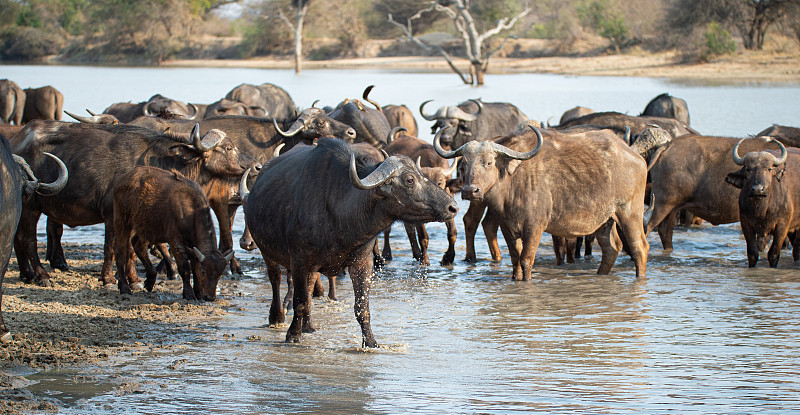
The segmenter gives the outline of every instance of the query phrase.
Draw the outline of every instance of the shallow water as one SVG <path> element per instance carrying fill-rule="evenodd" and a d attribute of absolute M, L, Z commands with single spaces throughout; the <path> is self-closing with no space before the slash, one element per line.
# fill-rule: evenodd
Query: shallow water
<path fill-rule="evenodd" d="M 143 349 L 95 367 L 46 372 L 28 377 L 40 381 L 29 389 L 65 401 L 64 413 L 375 413 L 556 413 L 800 413 L 800 300 L 800 272 L 785 250 L 777 270 L 768 268 L 764 258 L 755 269 L 747 269 L 744 242 L 737 224 L 676 229 L 674 252 L 663 252 L 656 234 L 651 234 L 647 278 L 636 280 L 631 260 L 621 254 L 610 276 L 598 276 L 599 255 L 557 268 L 548 235 L 539 248 L 532 282 L 510 281 L 510 262 L 501 239 L 504 260 L 492 263 L 480 230 L 477 238 L 478 264 L 465 264 L 462 216 L 468 205 L 459 199 L 457 262 L 451 269 L 436 265 L 446 247 L 446 227 L 438 223 L 429 225 L 431 267 L 415 265 L 402 227 L 396 224 L 391 239 L 395 260 L 376 276 L 371 293 L 372 326 L 381 349 L 363 352 L 359 326 L 354 317 L 352 288 L 348 277 L 338 280 L 339 303 L 315 298 L 311 311 L 319 330 L 296 344 L 283 344 L 287 327 L 266 328 L 270 290 L 259 255 L 236 250 L 245 265 L 246 276 L 220 294 L 232 303 L 231 311 L 188 345 L 175 349 Z M 707 134 L 742 136 L 760 131 L 773 123 L 797 125 L 799 86 L 770 84 L 702 85 L 655 79 L 566 77 L 553 75 L 492 75 L 483 89 L 460 86 L 451 74 L 410 74 L 362 71 L 308 71 L 297 77 L 287 71 L 220 69 L 169 69 L 3 66 L 0 77 L 13 79 L 23 87 L 52 84 L 65 93 L 65 110 L 102 109 L 116 101 L 143 100 L 155 93 L 195 102 L 212 102 L 240 83 L 272 82 L 284 86 L 301 106 L 318 99 L 331 105 L 346 97 L 358 98 L 365 85 L 377 84 L 371 97 L 382 104 L 404 103 L 414 110 L 425 98 L 449 105 L 471 97 L 514 102 L 533 119 L 555 118 L 574 105 L 638 114 L 650 98 L 665 91 L 688 100 L 694 127 Z M 101 226 L 65 230 L 64 241 L 102 243 Z M 238 238 L 244 221 L 238 215 L 234 238 Z M 420 123 L 420 130 L 428 138 L 428 123 Z"/>

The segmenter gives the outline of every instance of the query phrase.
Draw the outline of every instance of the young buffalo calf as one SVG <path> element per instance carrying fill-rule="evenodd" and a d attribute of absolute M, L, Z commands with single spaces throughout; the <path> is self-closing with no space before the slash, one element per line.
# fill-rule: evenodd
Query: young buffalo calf
<path fill-rule="evenodd" d="M 114 211 L 115 249 L 118 274 L 118 285 L 121 293 L 132 293 L 128 281 L 135 273 L 134 251 L 146 268 L 145 288 L 151 292 L 155 283 L 156 271 L 149 259 L 146 248 L 150 244 L 167 242 L 178 265 L 178 271 L 183 281 L 183 297 L 188 300 L 215 301 L 217 282 L 233 254 L 232 250 L 222 253 L 218 250 L 215 233 L 207 200 L 200 186 L 180 174 L 153 167 L 140 166 L 120 177 L 115 186 L 114 195 Z M 189 277 L 194 279 L 193 287 Z"/>

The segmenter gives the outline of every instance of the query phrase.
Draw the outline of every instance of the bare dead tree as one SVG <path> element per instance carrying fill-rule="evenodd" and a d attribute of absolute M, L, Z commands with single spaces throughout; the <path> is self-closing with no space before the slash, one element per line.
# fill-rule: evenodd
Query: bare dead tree
<path fill-rule="evenodd" d="M 300 73 L 302 69 L 302 37 L 304 20 L 311 0 L 292 0 L 292 6 L 294 6 L 296 11 L 295 16 L 295 23 L 291 22 L 288 17 L 284 14 L 282 9 L 279 9 L 279 16 L 289 27 L 294 34 L 295 46 L 294 57 L 296 74 Z"/>
<path fill-rule="evenodd" d="M 437 1 L 432 1 L 429 7 L 425 8 L 408 18 L 405 25 L 394 20 L 392 14 L 388 14 L 388 22 L 400 28 L 406 37 L 417 45 L 426 50 L 435 50 L 443 56 L 452 70 L 460 77 L 465 84 L 484 85 L 484 76 L 488 68 L 489 60 L 504 45 L 507 38 L 496 48 L 484 55 L 484 42 L 491 37 L 496 35 L 505 30 L 509 29 L 521 18 L 528 14 L 532 10 L 527 8 L 516 16 L 510 19 L 508 17 L 498 20 L 497 25 L 483 33 L 479 33 L 476 27 L 475 22 L 469 10 L 469 0 L 453 0 L 446 6 Z M 436 11 L 444 14 L 453 21 L 455 27 L 464 42 L 466 56 L 470 63 L 470 74 L 464 74 L 455 64 L 450 54 L 440 46 L 427 44 L 415 36 L 413 32 L 413 22 L 421 17 L 424 13 Z"/>

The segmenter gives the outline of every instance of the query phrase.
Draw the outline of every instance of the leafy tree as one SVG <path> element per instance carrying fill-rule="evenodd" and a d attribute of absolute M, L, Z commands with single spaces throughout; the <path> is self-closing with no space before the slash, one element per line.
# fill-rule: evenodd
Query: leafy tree
<path fill-rule="evenodd" d="M 595 0 L 597 1 L 586 2 L 578 6 L 578 15 L 584 25 L 593 29 L 601 36 L 609 40 L 618 53 L 624 44 L 629 38 L 630 30 L 615 3 L 609 0 Z"/>
<path fill-rule="evenodd" d="M 723 29 L 717 22 L 712 22 L 707 25 L 704 35 L 706 42 L 706 46 L 710 55 L 720 55 L 733 53 L 736 49 L 736 46 L 727 30 Z"/>

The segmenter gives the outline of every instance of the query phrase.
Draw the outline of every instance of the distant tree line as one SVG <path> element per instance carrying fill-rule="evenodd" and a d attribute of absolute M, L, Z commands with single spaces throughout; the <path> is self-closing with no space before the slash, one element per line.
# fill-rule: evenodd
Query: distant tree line
<path fill-rule="evenodd" d="M 0 59 L 26 61 L 57 54 L 65 61 L 158 62 L 167 58 L 219 57 L 244 58 L 262 55 L 293 55 L 298 49 L 298 5 L 305 7 L 299 39 L 314 46 L 299 49 L 303 59 L 361 56 L 366 39 L 383 39 L 390 43 L 393 39 L 410 38 L 402 27 L 420 11 L 435 6 L 457 10 L 457 4 L 464 3 L 477 34 L 493 30 L 504 19 L 520 18 L 512 27 L 504 28 L 486 42 L 484 55 L 509 37 L 547 39 L 553 47 L 554 53 L 570 53 L 575 43 L 588 36 L 604 38 L 610 53 L 636 46 L 651 50 L 676 49 L 693 59 L 704 59 L 717 54 L 730 53 L 738 48 L 760 50 L 771 33 L 800 42 L 800 0 L 479 0 L 329 0 L 325 1 L 273 0 L 252 1 L 224 0 L 0 0 Z M 441 32 L 455 39 L 452 45 L 439 43 L 452 56 L 470 59 L 471 52 L 459 38 L 458 23 L 446 13 L 433 11 L 419 14 L 409 32 L 415 38 Z M 437 55 L 409 42 L 405 53 Z M 230 5 L 238 6 L 236 14 L 232 14 Z M 387 21 L 389 14 L 400 26 Z"/>

